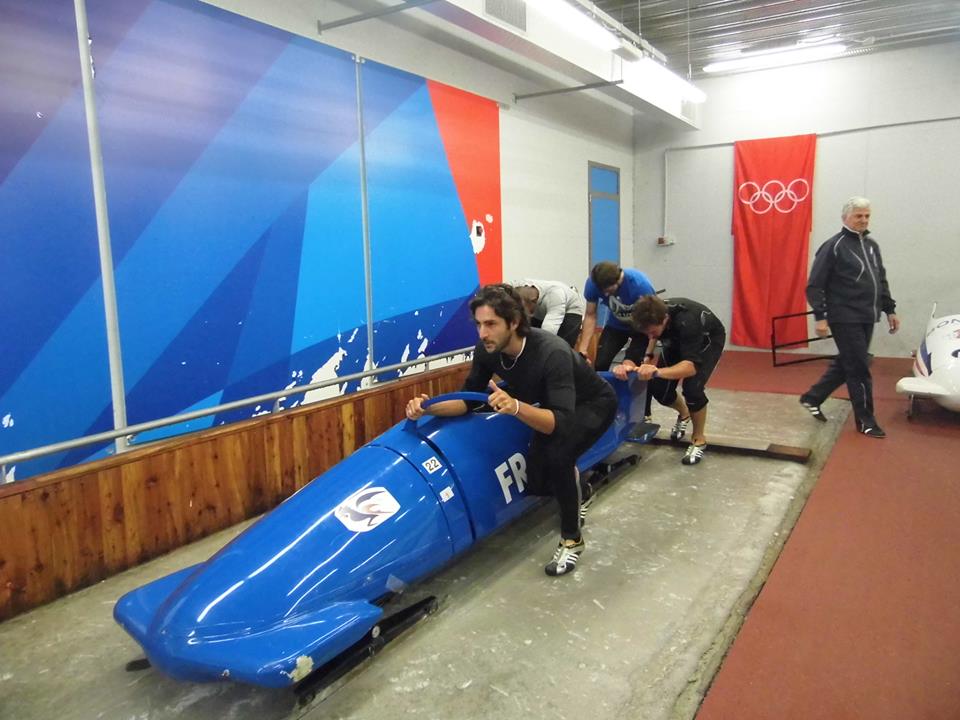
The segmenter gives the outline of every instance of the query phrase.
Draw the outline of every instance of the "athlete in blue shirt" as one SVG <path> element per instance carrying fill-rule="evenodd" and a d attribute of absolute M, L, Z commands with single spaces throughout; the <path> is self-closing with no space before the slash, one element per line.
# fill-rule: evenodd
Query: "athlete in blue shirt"
<path fill-rule="evenodd" d="M 631 325 L 631 314 L 637 301 L 643 297 L 656 293 L 648 277 L 637 269 L 622 269 L 616 262 L 602 261 L 593 267 L 585 285 L 584 294 L 586 307 L 580 339 L 577 350 L 586 356 L 596 325 L 598 304 L 606 305 L 610 311 L 610 316 L 600 336 L 594 366 L 597 371 L 609 369 L 614 358 L 629 340 L 626 357 L 639 365 L 644 362 L 648 343 L 648 337 Z"/>

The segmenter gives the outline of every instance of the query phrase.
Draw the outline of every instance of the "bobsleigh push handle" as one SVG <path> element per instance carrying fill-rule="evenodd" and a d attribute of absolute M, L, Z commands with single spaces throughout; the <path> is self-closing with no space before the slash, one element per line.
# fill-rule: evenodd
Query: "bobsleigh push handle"
<path fill-rule="evenodd" d="M 442 394 L 424 401 L 420 406 L 426 408 L 437 403 L 454 400 L 473 401 L 485 403 L 490 395 L 483 392 L 460 391 Z"/>
<path fill-rule="evenodd" d="M 453 400 L 462 400 L 468 402 L 472 401 L 485 403 L 489 397 L 487 393 L 481 392 L 460 391 L 442 394 L 426 400 L 420 405 L 423 409 L 437 403 Z M 416 432 L 417 421 L 408 419 L 404 425 L 404 430 L 410 432 Z"/>

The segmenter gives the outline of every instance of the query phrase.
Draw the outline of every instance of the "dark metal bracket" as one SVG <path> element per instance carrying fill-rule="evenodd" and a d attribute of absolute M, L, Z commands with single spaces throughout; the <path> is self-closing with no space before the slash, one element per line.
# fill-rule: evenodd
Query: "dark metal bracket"
<path fill-rule="evenodd" d="M 520 100 L 551 95 L 573 92 L 604 87 L 619 85 L 625 81 L 621 80 L 603 81 L 579 86 L 525 94 L 514 94 L 514 102 L 519 102 Z"/>
<path fill-rule="evenodd" d="M 434 2 L 434 0 L 406 0 L 405 2 L 377 10 L 326 23 L 318 20 L 318 33 L 322 35 L 325 30 L 329 30 L 334 28 L 352 24 L 366 20 L 391 14 Z"/>

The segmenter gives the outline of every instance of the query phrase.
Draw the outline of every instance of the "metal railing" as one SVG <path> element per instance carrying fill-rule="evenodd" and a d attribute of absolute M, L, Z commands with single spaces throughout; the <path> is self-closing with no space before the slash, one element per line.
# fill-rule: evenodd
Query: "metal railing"
<path fill-rule="evenodd" d="M 0 486 L 7 481 L 7 466 L 49 455 L 124 437 L 131 441 L 137 434 L 219 413 L 267 402 L 274 401 L 271 413 L 293 408 L 279 408 L 279 402 L 289 396 L 402 370 L 424 364 L 424 371 L 430 371 L 430 363 L 460 355 L 468 356 L 473 353 L 474 345 L 444 353 L 386 366 L 305 385 L 300 385 L 215 406 L 95 434 L 0 456 Z M 385 382 L 394 382 L 400 377 Z"/>
<path fill-rule="evenodd" d="M 771 317 L 771 351 L 772 363 L 774 367 L 780 367 L 826 359 L 831 359 L 836 356 L 823 354 L 806 357 L 789 361 L 777 361 L 777 349 L 806 345 L 813 342 L 833 338 L 832 334 L 822 337 L 817 337 L 777 344 L 776 321 L 784 319 L 812 315 L 814 311 L 806 311 L 808 312 L 795 313 Z"/>

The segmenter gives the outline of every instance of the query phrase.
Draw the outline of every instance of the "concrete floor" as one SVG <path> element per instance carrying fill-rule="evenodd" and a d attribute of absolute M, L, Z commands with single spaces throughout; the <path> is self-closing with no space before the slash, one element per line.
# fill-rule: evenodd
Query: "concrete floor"
<path fill-rule="evenodd" d="M 411 598 L 434 593 L 442 603 L 436 612 L 306 707 L 299 707 L 291 693 L 224 684 L 196 685 L 175 682 L 152 669 L 134 673 L 125 671 L 126 662 L 143 656 L 138 647 L 111 619 L 112 605 L 121 594 L 154 578 L 203 559 L 242 529 L 231 529 L 0 625 L 0 718 L 26 720 L 117 718 L 142 720 L 183 719 L 377 718 L 581 718 L 690 719 L 796 518 L 849 410 L 848 404 L 830 399 L 823 408 L 835 419 L 825 425 L 811 419 L 792 396 L 712 390 L 709 425 L 723 434 L 815 448 L 810 465 L 709 452 L 701 466 L 682 467 L 680 449 L 641 446 L 642 461 L 613 480 L 597 498 L 585 530 L 587 548 L 574 575 L 551 579 L 541 571 L 556 544 L 557 522 L 553 503 L 544 504 L 411 593 Z M 655 421 L 672 426 L 675 414 L 655 406 Z"/>

